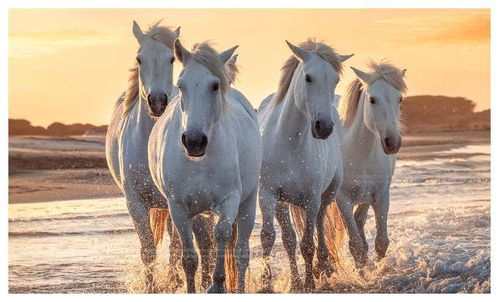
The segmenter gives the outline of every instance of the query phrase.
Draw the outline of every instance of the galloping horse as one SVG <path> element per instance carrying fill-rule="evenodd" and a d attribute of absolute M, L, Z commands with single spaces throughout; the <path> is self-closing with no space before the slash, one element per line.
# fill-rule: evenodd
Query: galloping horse
<path fill-rule="evenodd" d="M 396 155 L 401 146 L 402 139 L 399 127 L 400 121 L 400 104 L 407 89 L 404 79 L 405 71 L 385 62 L 377 64 L 372 61 L 370 65 L 371 71 L 366 73 L 352 67 L 358 78 L 349 85 L 346 95 L 340 102 L 340 113 L 344 129 L 342 144 L 344 167 L 344 175 L 342 184 L 336 198 L 337 204 L 342 216 L 349 234 L 349 247 L 357 267 L 363 267 L 367 260 L 368 246 L 364 232 L 364 227 L 369 207 L 373 207 L 375 216 L 377 232 L 375 242 L 375 249 L 380 259 L 385 256 L 389 242 L 387 231 L 387 221 L 390 193 L 390 186 L 395 167 Z M 353 210 L 354 205 L 358 205 L 354 215 Z"/>
<path fill-rule="evenodd" d="M 335 90 L 342 68 L 342 62 L 353 55 L 344 56 L 338 55 L 334 49 L 325 44 L 310 39 L 298 46 L 287 43 L 293 54 L 285 63 L 277 92 L 267 97 L 260 106 L 258 113 L 264 149 L 259 192 L 259 203 L 263 219 L 261 240 L 265 265 L 264 280 L 265 286 L 270 287 L 271 271 L 268 262 L 275 239 L 274 214 L 282 229 L 282 238 L 290 263 L 292 291 L 300 291 L 302 286 L 298 272 L 295 253 L 296 245 L 296 235 L 291 222 L 289 210 L 290 205 L 305 209 L 305 222 L 301 244 L 301 250 L 306 266 L 305 286 L 308 291 L 315 288 L 312 265 L 315 249 L 313 238 L 316 226 L 318 233 L 318 244 L 319 248 L 317 256 L 322 269 L 327 270 L 328 250 L 324 237 L 324 218 L 327 207 L 331 202 L 341 181 L 343 168 L 338 131 L 332 127 L 339 124 L 338 114 L 333 104 Z"/>
<path fill-rule="evenodd" d="M 126 197 L 127 206 L 138 234 L 141 245 L 141 257 L 144 264 L 148 266 L 153 263 L 156 258 L 156 248 L 162 239 L 165 228 L 165 219 L 170 223 L 168 229 L 171 238 L 170 251 L 170 264 L 174 267 L 179 266 L 180 256 L 180 242 L 173 229 L 167 212 L 154 209 L 167 209 L 167 202 L 157 189 L 152 180 L 148 169 L 147 148 L 148 139 L 156 118 L 162 114 L 170 101 L 177 93 L 177 89 L 172 83 L 174 57 L 172 48 L 175 40 L 179 35 L 180 27 L 173 31 L 157 23 L 151 26 L 145 34 L 134 20 L 133 27 L 133 33 L 139 44 L 135 65 L 131 70 L 128 89 L 117 101 L 107 133 L 106 140 L 106 157 L 108 166 L 115 181 Z M 214 244 L 212 236 L 206 230 L 210 227 L 205 221 L 198 219 L 194 228 L 197 241 L 202 251 L 203 273 L 203 286 L 211 283 L 209 274 L 212 260 L 210 256 L 210 250 Z M 148 290 L 152 290 L 153 285 L 152 270 L 148 268 L 146 283 Z M 179 279 L 174 273 L 172 279 Z"/>
<path fill-rule="evenodd" d="M 255 114 L 247 99 L 240 93 L 230 88 L 229 75 L 224 65 L 229 59 L 235 48 L 219 54 L 206 43 L 198 44 L 192 52 L 185 49 L 177 38 L 174 45 L 175 56 L 183 65 L 183 69 L 178 80 L 179 94 L 154 126 L 149 142 L 149 163 L 154 182 L 167 199 L 171 215 L 182 241 L 183 255 L 182 262 L 187 281 L 187 289 L 189 293 L 195 292 L 195 281 L 194 277 L 198 260 L 192 241 L 192 226 L 191 219 L 197 215 L 209 212 L 219 216 L 215 229 L 216 249 L 216 263 L 213 275 L 213 284 L 207 292 L 225 292 L 225 249 L 229 241 L 234 241 L 237 234 L 237 241 L 234 248 L 237 271 L 237 290 L 242 293 L 245 288 L 245 275 L 249 260 L 249 239 L 254 223 L 257 194 L 262 152 L 261 139 Z"/>

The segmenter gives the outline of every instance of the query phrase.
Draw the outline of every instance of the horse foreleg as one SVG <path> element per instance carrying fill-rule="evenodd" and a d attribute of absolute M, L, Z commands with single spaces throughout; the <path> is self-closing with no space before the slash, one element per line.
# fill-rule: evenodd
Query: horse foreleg
<path fill-rule="evenodd" d="M 362 204 L 358 205 L 355 211 L 354 216 L 359 233 L 363 241 L 364 247 L 365 250 L 368 251 L 368 245 L 365 234 L 365 229 L 364 229 L 370 204 Z"/>
<path fill-rule="evenodd" d="M 186 279 L 188 293 L 195 293 L 195 275 L 198 264 L 198 257 L 193 245 L 192 228 L 191 220 L 187 213 L 187 209 L 178 204 L 174 201 L 170 202 L 174 198 L 170 198 L 169 201 L 170 214 L 180 237 L 182 244 L 182 264 Z"/>
<path fill-rule="evenodd" d="M 319 210 L 320 204 L 320 198 L 315 200 L 311 200 L 306 210 L 306 216 L 305 227 L 303 236 L 302 241 L 300 245 L 302 255 L 305 261 L 305 288 L 307 291 L 311 291 L 315 289 L 315 283 L 313 273 L 313 259 L 315 250 L 314 239 L 313 239 L 316 221 Z"/>
<path fill-rule="evenodd" d="M 215 259 L 215 241 L 213 236 L 214 222 L 213 216 L 209 216 L 197 215 L 193 220 L 193 230 L 194 234 L 201 256 L 201 262 L 202 272 L 201 285 L 202 289 L 206 289 L 211 283 L 211 274 L 213 270 Z"/>
<path fill-rule="evenodd" d="M 232 227 L 238 212 L 238 208 L 241 201 L 239 196 L 231 196 L 222 202 L 222 208 L 218 209 L 219 214 L 219 218 L 215 228 L 216 254 L 216 263 L 212 279 L 213 283 L 208 290 L 208 293 L 225 293 L 225 289 L 224 285 L 226 277 L 225 268 L 225 250 L 232 233 Z"/>
<path fill-rule="evenodd" d="M 317 217 L 316 225 L 317 231 L 318 242 L 317 259 L 316 272 L 315 274 L 317 279 L 323 271 L 328 277 L 332 274 L 333 270 L 332 264 L 329 258 L 329 253 L 327 245 L 325 240 L 324 227 L 324 220 L 327 208 L 330 203 L 323 199 Z"/>
<path fill-rule="evenodd" d="M 146 286 L 146 290 L 150 292 L 154 291 L 153 269 L 152 265 L 156 258 L 156 249 L 154 245 L 154 240 L 150 225 L 149 209 L 142 203 L 142 199 L 131 191 L 129 194 L 125 194 L 128 209 L 131 216 L 141 244 L 141 258 L 143 263 L 147 266 L 145 280 Z"/>
<path fill-rule="evenodd" d="M 378 200 L 374 201 L 373 207 L 375 216 L 377 233 L 376 232 L 375 245 L 375 249 L 377 253 L 379 259 L 383 258 L 386 254 L 387 249 L 389 244 L 389 240 L 387 230 L 387 221 L 389 205 L 389 192 L 381 195 Z"/>
<path fill-rule="evenodd" d="M 172 288 L 179 288 L 182 284 L 182 280 L 179 272 L 181 265 L 182 251 L 182 247 L 179 235 L 175 228 L 171 218 L 171 214 L 169 214 L 167 220 L 167 231 L 169 235 L 170 239 L 169 252 L 170 253 L 169 260 L 170 271 L 169 282 L 172 286 Z"/>
<path fill-rule="evenodd" d="M 296 244 L 297 246 L 296 234 L 293 228 L 290 217 L 289 209 L 289 205 L 282 203 L 278 203 L 276 207 L 276 217 L 279 224 L 282 230 L 282 238 L 283 244 L 288 256 L 290 265 L 291 279 L 291 292 L 300 292 L 302 288 L 300 277 L 298 271 L 296 259 Z"/>
<path fill-rule="evenodd" d="M 271 291 L 272 287 L 272 273 L 270 265 L 270 254 L 272 250 L 273 246 L 275 242 L 275 236 L 274 219 L 275 211 L 277 200 L 276 196 L 270 192 L 260 187 L 259 196 L 259 204 L 260 210 L 262 217 L 262 228 L 260 236 L 262 248 L 264 265 L 264 271 L 262 274 L 263 291 Z"/>
<path fill-rule="evenodd" d="M 235 249 L 236 257 L 236 263 L 238 278 L 237 290 L 240 294 L 245 292 L 245 279 L 247 267 L 248 267 L 250 258 L 249 241 L 254 225 L 256 210 L 256 205 L 257 189 L 240 205 L 237 220 L 237 241 Z"/>
<path fill-rule="evenodd" d="M 364 247 L 363 241 L 360 235 L 354 218 L 353 211 L 352 201 L 348 198 L 344 196 L 339 196 L 336 200 L 337 204 L 342 216 L 348 232 L 349 238 L 349 245 L 350 251 L 355 261 L 356 267 L 359 268 L 363 267 L 367 261 L 367 251 Z"/>

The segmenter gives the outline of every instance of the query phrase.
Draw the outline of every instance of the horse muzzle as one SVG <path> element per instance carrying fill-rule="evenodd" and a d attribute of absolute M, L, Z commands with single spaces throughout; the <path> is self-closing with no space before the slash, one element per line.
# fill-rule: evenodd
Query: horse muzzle
<path fill-rule="evenodd" d="M 312 134 L 314 138 L 319 139 L 326 139 L 330 136 L 333 131 L 334 125 L 334 123 L 330 121 L 321 120 L 317 120 L 313 122 L 312 123 Z"/>
<path fill-rule="evenodd" d="M 158 117 L 162 115 L 166 109 L 168 102 L 168 97 L 166 93 L 165 93 L 159 92 L 161 93 L 150 93 L 147 97 L 148 105 L 149 107 L 150 115 L 154 117 Z"/>
<path fill-rule="evenodd" d="M 387 154 L 394 154 L 398 153 L 401 147 L 402 143 L 402 139 L 400 136 L 397 138 L 392 136 L 388 136 L 383 139 L 381 139 L 381 143 L 384 151 Z"/>
<path fill-rule="evenodd" d="M 204 156 L 208 142 L 207 136 L 203 133 L 195 131 L 187 131 L 182 134 L 181 141 L 186 150 L 188 155 L 192 157 L 200 157 Z"/>

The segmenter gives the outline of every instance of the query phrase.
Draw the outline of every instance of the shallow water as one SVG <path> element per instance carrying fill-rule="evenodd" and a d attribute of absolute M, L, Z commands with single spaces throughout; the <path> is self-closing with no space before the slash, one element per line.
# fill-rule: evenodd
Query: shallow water
<path fill-rule="evenodd" d="M 342 262 L 344 269 L 332 278 L 318 282 L 318 291 L 341 292 L 490 292 L 490 145 L 472 145 L 464 147 L 435 153 L 435 159 L 419 161 L 405 160 L 398 161 L 392 189 L 389 223 L 389 236 L 391 241 L 386 257 L 377 262 L 374 250 L 375 229 L 371 211 L 366 226 L 366 233 L 370 247 L 370 261 L 362 271 L 355 270 L 346 247 Z M 48 293 L 139 292 L 143 291 L 138 239 L 136 235 L 123 198 L 112 198 L 9 205 L 9 291 L 13 293 Z M 251 241 L 252 255 L 248 277 L 248 292 L 260 291 L 259 277 L 261 264 L 261 251 L 259 241 L 260 218 L 258 216 Z M 272 266 L 276 275 L 274 290 L 280 292 L 289 290 L 287 259 L 278 233 L 274 249 Z M 155 274 L 159 283 L 163 282 L 167 273 L 166 253 L 162 251 Z M 300 255 L 299 266 L 304 266 Z M 182 287 L 176 291 L 184 292 Z M 167 291 L 167 285 L 161 291 Z"/>

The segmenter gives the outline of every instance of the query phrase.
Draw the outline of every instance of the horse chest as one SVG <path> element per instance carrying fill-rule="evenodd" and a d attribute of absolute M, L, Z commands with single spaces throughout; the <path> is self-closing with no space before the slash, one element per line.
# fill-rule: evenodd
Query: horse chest
<path fill-rule="evenodd" d="M 292 152 L 282 156 L 282 160 L 273 162 L 272 168 L 267 169 L 268 173 L 274 188 L 278 188 L 283 199 L 294 200 L 301 200 L 306 196 L 314 196 L 322 194 L 332 180 L 334 173 L 334 167 L 324 156 L 323 158 L 315 153 L 315 156 L 310 156 L 310 153 L 304 153 Z"/>
<path fill-rule="evenodd" d="M 172 158 L 164 164 L 165 177 L 164 182 L 169 195 L 173 196 L 176 201 L 185 205 L 193 215 L 212 210 L 216 207 L 217 203 L 224 200 L 228 196 L 234 193 L 240 193 L 241 188 L 240 183 L 240 177 L 236 164 L 229 160 L 223 163 L 216 164 L 206 159 L 196 160 L 187 159 L 184 155 L 180 154 L 181 156 L 176 159 Z"/>

